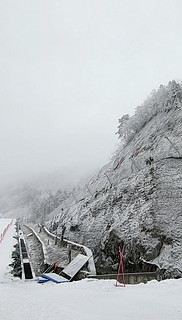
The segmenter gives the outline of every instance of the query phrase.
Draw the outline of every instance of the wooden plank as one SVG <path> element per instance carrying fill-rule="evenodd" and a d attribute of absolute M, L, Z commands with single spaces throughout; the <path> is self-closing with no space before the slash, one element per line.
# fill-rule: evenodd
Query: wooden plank
<path fill-rule="evenodd" d="M 63 271 L 59 274 L 65 274 L 69 279 L 70 280 L 75 276 L 86 263 L 89 259 L 89 257 L 82 254 L 78 254 L 70 263 L 66 268 L 62 270 Z"/>

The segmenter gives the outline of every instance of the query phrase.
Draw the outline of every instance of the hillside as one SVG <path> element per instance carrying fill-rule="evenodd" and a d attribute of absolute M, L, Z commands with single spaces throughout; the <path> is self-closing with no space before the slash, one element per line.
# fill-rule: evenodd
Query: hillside
<path fill-rule="evenodd" d="M 182 276 L 182 238 L 181 234 L 182 226 L 182 145 L 181 141 L 182 135 L 181 125 L 182 121 L 182 90 L 180 85 L 174 81 L 169 83 L 166 87 L 162 86 L 147 99 L 142 106 L 138 107 L 134 116 L 124 121 L 124 128 L 120 126 L 118 132 L 121 140 L 121 144 L 110 162 L 102 168 L 99 173 L 84 186 L 77 189 L 55 210 L 51 214 L 47 224 L 51 229 L 59 234 L 63 228 L 65 238 L 84 244 L 93 250 L 97 269 L 98 272 L 112 272 L 117 269 L 118 259 L 118 246 L 125 244 L 125 254 L 124 263 L 125 271 L 159 270 L 164 278 Z"/>

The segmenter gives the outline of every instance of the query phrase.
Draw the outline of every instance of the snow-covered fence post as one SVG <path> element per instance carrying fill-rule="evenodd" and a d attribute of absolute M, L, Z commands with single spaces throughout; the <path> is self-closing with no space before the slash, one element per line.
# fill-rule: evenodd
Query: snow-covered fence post
<path fill-rule="evenodd" d="M 91 195 L 92 197 L 93 195 L 91 192 L 89 187 L 87 186 L 89 185 L 85 185 L 87 189 Z"/>
<path fill-rule="evenodd" d="M 110 184 L 110 187 L 112 187 L 112 183 L 110 179 L 106 173 L 103 174 L 107 177 L 107 178 Z"/>
<path fill-rule="evenodd" d="M 72 194 L 75 201 L 77 204 L 78 201 L 74 193 L 72 191 L 71 194 Z"/>
<path fill-rule="evenodd" d="M 166 136 L 165 137 L 170 143 L 175 150 L 179 155 L 180 157 L 181 155 L 181 154 L 177 148 L 171 140 Z"/>

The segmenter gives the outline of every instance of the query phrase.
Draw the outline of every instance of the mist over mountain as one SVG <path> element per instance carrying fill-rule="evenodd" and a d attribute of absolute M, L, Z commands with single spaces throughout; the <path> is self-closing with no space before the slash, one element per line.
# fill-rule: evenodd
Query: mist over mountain
<path fill-rule="evenodd" d="M 0 194 L 0 212 L 2 216 L 21 218 L 29 216 L 30 217 L 32 210 L 32 206 L 34 206 L 34 201 L 38 201 L 40 197 L 40 204 L 43 200 L 44 206 L 47 201 L 47 209 L 49 206 L 49 197 L 50 193 L 52 196 L 60 192 L 69 192 L 80 185 L 84 185 L 93 175 L 98 170 L 91 170 L 87 172 L 88 169 L 82 172 L 77 168 L 73 167 L 72 170 L 69 168 L 65 168 L 61 172 L 60 170 L 54 171 L 47 173 L 46 172 L 35 175 L 31 177 L 17 180 L 17 179 L 13 182 L 5 184 L 1 183 Z M 39 209 L 39 213 L 37 213 L 37 218 L 42 215 L 40 207 Z M 52 208 L 50 208 L 47 212 L 54 209 L 56 204 L 52 204 Z M 57 203 L 57 195 L 56 197 L 55 203 Z M 35 215 L 32 213 L 33 217 Z"/>

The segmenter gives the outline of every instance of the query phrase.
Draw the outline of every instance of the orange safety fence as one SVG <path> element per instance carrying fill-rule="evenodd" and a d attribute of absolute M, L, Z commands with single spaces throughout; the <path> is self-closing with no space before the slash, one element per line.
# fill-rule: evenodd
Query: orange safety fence
<path fill-rule="evenodd" d="M 12 225 L 13 221 L 13 219 L 6 227 L 2 233 L 1 232 L 0 239 L 0 244 L 2 242 L 6 233 L 11 225 Z"/>

